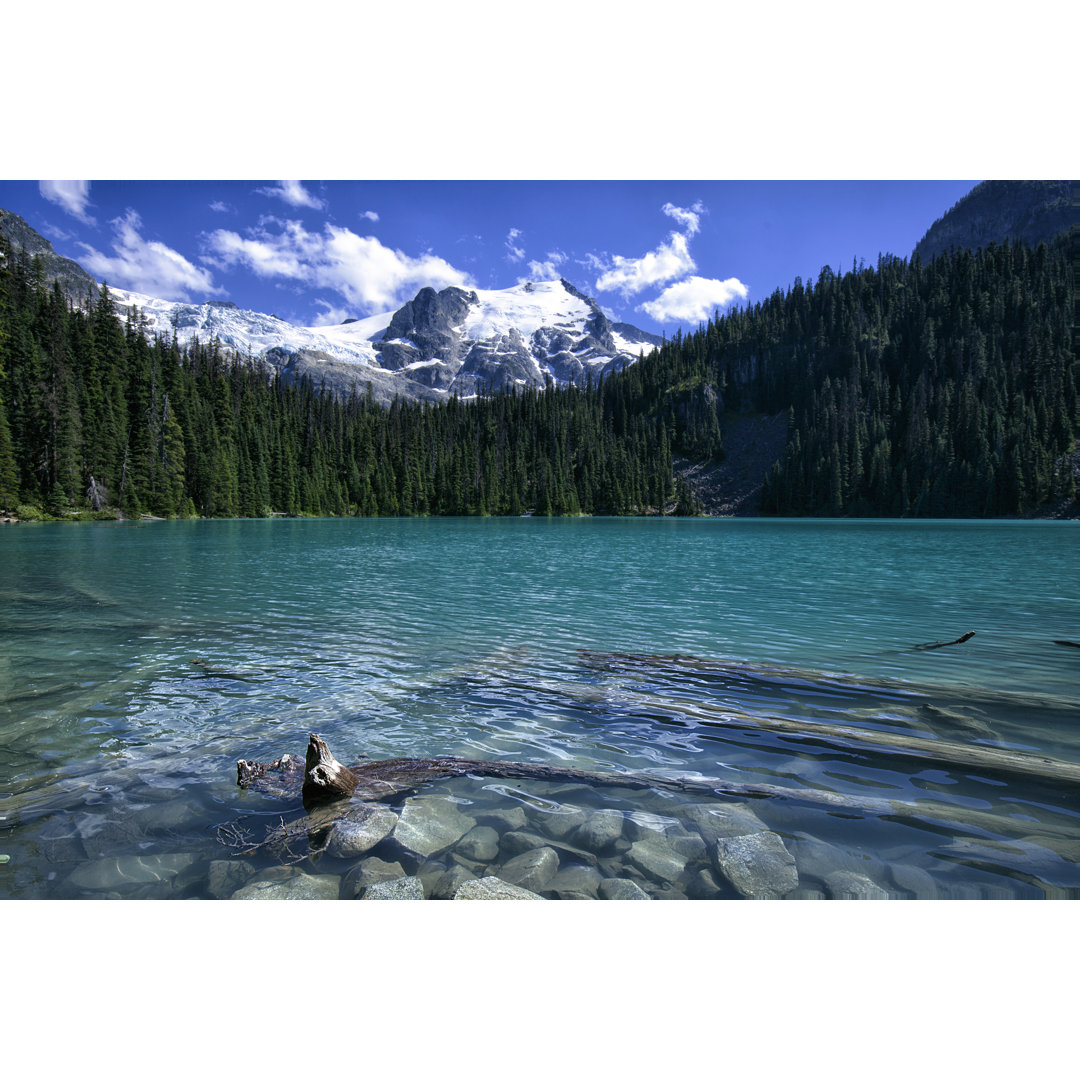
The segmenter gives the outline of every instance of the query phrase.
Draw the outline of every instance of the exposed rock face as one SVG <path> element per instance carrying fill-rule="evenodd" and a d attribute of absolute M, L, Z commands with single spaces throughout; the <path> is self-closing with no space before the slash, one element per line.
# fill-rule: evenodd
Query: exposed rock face
<path fill-rule="evenodd" d="M 983 181 L 929 228 L 913 252 L 923 263 L 954 248 L 974 250 L 1010 240 L 1018 240 L 1033 247 L 1044 241 L 1049 242 L 1080 221 L 1078 181 L 1060 180 L 1024 181 Z"/>
<path fill-rule="evenodd" d="M 78 303 L 85 299 L 96 300 L 100 293 L 100 287 L 94 278 L 74 261 L 55 253 L 51 243 L 29 226 L 23 218 L 9 211 L 0 209 L 0 234 L 6 238 L 14 249 L 40 259 L 47 284 L 57 282 L 68 299 Z"/>

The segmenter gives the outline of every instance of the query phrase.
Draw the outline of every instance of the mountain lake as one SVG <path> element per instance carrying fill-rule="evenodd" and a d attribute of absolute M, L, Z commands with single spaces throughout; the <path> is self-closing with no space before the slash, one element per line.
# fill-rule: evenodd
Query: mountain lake
<path fill-rule="evenodd" d="M 426 519 L 211 520 L 25 525 L 0 528 L 0 899 L 410 898 L 683 899 L 1080 899 L 1080 523 L 1024 521 L 448 518 Z M 344 764 L 445 756 L 540 767 L 519 777 L 465 770 L 306 812 L 296 787 L 237 786 L 237 761 L 302 757 L 314 732 Z"/>

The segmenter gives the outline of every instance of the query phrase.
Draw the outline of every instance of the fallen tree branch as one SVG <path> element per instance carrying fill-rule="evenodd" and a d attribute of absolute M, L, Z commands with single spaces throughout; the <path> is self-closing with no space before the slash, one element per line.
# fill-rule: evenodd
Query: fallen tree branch
<path fill-rule="evenodd" d="M 952 641 L 921 644 L 912 647 L 916 650 L 931 650 L 958 644 L 965 642 L 975 635 L 975 631 L 969 631 Z"/>

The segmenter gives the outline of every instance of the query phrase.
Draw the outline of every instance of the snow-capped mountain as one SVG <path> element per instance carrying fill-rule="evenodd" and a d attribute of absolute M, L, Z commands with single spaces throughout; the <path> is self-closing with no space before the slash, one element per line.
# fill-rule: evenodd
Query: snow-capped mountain
<path fill-rule="evenodd" d="M 593 300 L 564 280 L 521 284 L 504 290 L 422 289 L 399 310 L 331 326 L 297 327 L 274 316 L 242 310 L 231 302 L 211 301 L 198 305 L 172 302 L 110 287 L 110 294 L 121 315 L 135 308 L 153 334 L 176 336 L 180 344 L 217 338 L 221 346 L 243 357 L 266 362 L 292 381 L 305 376 L 338 392 L 365 391 L 369 383 L 376 398 L 385 401 L 395 396 L 436 400 L 453 392 L 467 398 L 481 389 L 585 382 L 586 378 L 623 367 L 662 343 L 660 338 L 623 323 L 612 323 Z"/>

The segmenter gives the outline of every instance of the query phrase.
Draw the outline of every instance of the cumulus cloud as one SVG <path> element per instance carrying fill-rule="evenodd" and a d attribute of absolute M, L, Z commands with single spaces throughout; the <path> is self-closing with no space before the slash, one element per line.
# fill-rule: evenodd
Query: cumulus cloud
<path fill-rule="evenodd" d="M 618 291 L 625 298 L 647 288 L 689 274 L 697 268 L 689 252 L 687 236 L 676 232 L 671 234 L 668 242 L 639 258 L 629 258 L 616 255 L 607 269 L 595 282 L 595 288 L 599 291 Z"/>
<path fill-rule="evenodd" d="M 46 181 L 39 181 L 39 192 L 46 199 L 60 206 L 70 215 L 87 224 L 94 225 L 95 221 L 87 212 L 89 201 L 90 182 L 83 180 L 58 180 Z"/>
<path fill-rule="evenodd" d="M 276 187 L 266 187 L 256 189 L 256 193 L 281 199 L 287 204 L 294 207 L 304 207 L 312 209 L 324 209 L 326 205 L 324 201 L 311 194 L 298 180 L 281 180 Z"/>
<path fill-rule="evenodd" d="M 562 276 L 561 266 L 567 259 L 567 255 L 559 251 L 547 252 L 546 260 L 529 260 L 529 277 L 519 279 L 519 283 L 527 280 L 538 281 L 554 280 Z"/>
<path fill-rule="evenodd" d="M 209 207 L 213 212 L 226 213 L 231 211 L 230 206 L 222 201 L 216 200 L 209 204 Z"/>
<path fill-rule="evenodd" d="M 521 230 L 515 227 L 510 229 L 505 241 L 505 246 L 507 250 L 507 259 L 511 262 L 519 262 L 523 260 L 526 254 L 525 249 L 516 245 L 516 241 L 523 235 Z"/>
<path fill-rule="evenodd" d="M 372 210 L 366 210 L 360 214 L 360 216 L 374 223 L 379 221 L 379 214 Z"/>
<path fill-rule="evenodd" d="M 662 207 L 662 212 L 675 220 L 684 227 L 686 236 L 690 237 L 697 233 L 700 227 L 700 215 L 705 209 L 699 200 L 689 209 L 680 208 L 669 202 Z"/>
<path fill-rule="evenodd" d="M 79 260 L 84 267 L 99 278 L 131 290 L 174 301 L 190 301 L 194 298 L 225 295 L 227 290 L 214 285 L 210 271 L 195 266 L 183 256 L 160 241 L 147 241 L 140 234 L 142 223 L 137 211 L 130 209 L 110 223 L 114 227 L 113 256 L 105 255 L 86 243 L 79 242 L 86 254 Z"/>
<path fill-rule="evenodd" d="M 334 291 L 366 315 L 394 309 L 426 285 L 440 289 L 450 285 L 466 288 L 476 287 L 470 276 L 430 252 L 414 257 L 383 245 L 377 238 L 360 236 L 347 228 L 326 224 L 320 233 L 308 232 L 299 221 L 263 222 L 243 236 L 229 230 L 216 230 L 206 239 L 211 263 L 224 268 L 243 266 L 262 277 L 284 279 Z M 266 225 L 277 224 L 278 232 L 271 232 Z"/>
<path fill-rule="evenodd" d="M 722 280 L 692 276 L 668 287 L 655 300 L 638 305 L 637 310 L 643 311 L 659 322 L 678 321 L 683 322 L 708 320 L 716 309 L 722 309 L 738 299 L 745 299 L 749 289 L 735 277 Z"/>
<path fill-rule="evenodd" d="M 326 309 L 316 316 L 313 325 L 318 326 L 335 326 L 340 325 L 352 316 L 347 308 L 336 307 L 327 301 L 316 297 L 315 303 Z"/>

